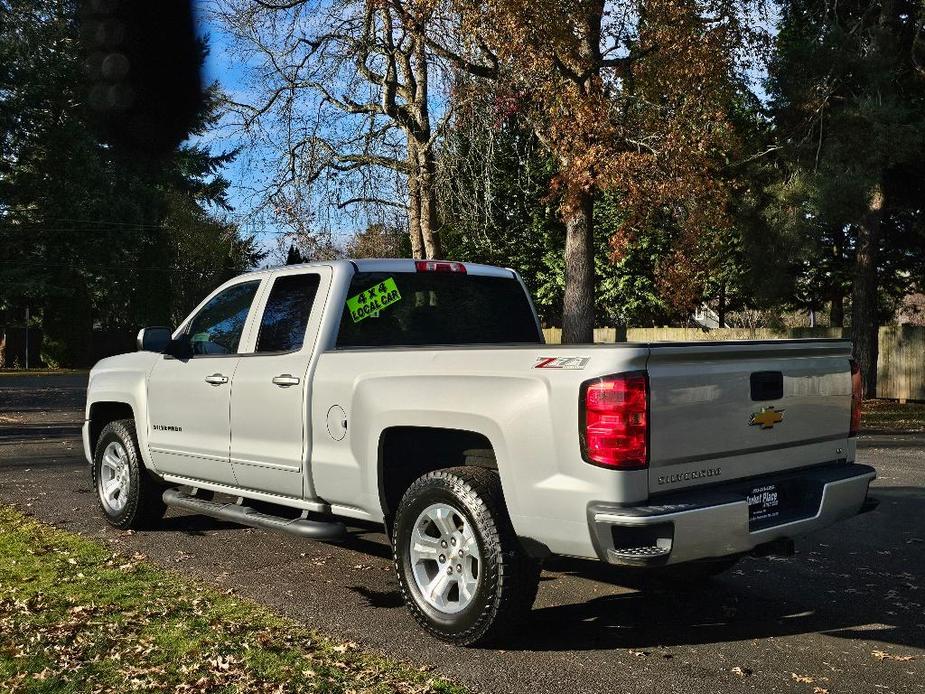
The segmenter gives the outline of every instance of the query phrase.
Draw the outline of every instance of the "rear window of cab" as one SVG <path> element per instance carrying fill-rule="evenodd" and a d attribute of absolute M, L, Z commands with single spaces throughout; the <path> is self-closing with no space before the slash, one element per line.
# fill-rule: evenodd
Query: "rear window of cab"
<path fill-rule="evenodd" d="M 491 277 L 449 272 L 396 273 L 392 272 L 359 272 L 353 276 L 341 319 L 337 342 L 337 348 L 396 346 L 491 344 L 535 344 L 543 342 L 530 302 L 522 286 L 515 278 Z"/>

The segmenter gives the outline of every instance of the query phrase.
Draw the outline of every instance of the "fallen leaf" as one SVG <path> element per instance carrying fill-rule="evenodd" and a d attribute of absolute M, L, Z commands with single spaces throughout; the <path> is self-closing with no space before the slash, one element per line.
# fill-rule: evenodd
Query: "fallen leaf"
<path fill-rule="evenodd" d="M 814 683 L 815 680 L 811 677 L 804 675 L 799 675 L 795 673 L 791 673 L 792 679 L 797 682 L 810 684 Z"/>
<path fill-rule="evenodd" d="M 735 666 L 730 670 L 732 674 L 742 677 L 748 677 L 752 675 L 753 671 L 749 668 L 744 668 L 740 666 Z"/>
<path fill-rule="evenodd" d="M 872 651 L 872 656 L 882 662 L 887 660 L 903 662 L 907 662 L 915 659 L 915 656 L 908 655 L 904 656 L 893 655 L 881 650 Z"/>

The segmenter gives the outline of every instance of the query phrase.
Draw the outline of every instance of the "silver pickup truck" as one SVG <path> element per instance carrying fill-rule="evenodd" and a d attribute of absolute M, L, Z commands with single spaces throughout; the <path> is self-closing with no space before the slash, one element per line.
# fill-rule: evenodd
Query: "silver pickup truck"
<path fill-rule="evenodd" d="M 717 573 L 747 553 L 781 553 L 792 547 L 792 538 L 868 510 L 875 502 L 866 496 L 876 471 L 854 462 L 860 407 L 860 379 L 848 342 L 829 340 L 546 346 L 528 293 L 516 271 L 449 261 L 345 260 L 258 271 L 229 281 L 207 297 L 177 329 L 150 327 L 139 332 L 139 351 L 102 360 L 91 370 L 83 440 L 102 511 L 116 528 L 134 528 L 156 523 L 169 507 L 332 542 L 345 536 L 344 518 L 383 523 L 393 543 L 396 573 L 410 610 L 426 631 L 455 644 L 469 644 L 498 637 L 532 607 L 543 559 L 552 553 L 689 576 Z"/>

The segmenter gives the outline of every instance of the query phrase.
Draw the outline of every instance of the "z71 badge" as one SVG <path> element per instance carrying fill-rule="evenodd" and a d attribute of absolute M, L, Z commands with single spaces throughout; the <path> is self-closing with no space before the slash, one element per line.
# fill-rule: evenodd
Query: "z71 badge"
<path fill-rule="evenodd" d="M 590 360 L 590 357 L 538 357 L 533 368 L 552 369 L 562 369 L 583 370 Z"/>

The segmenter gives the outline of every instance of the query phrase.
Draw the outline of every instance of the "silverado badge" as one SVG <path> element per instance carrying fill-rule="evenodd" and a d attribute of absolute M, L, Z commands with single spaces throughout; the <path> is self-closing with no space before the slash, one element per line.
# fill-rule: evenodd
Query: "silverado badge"
<path fill-rule="evenodd" d="M 773 406 L 762 408 L 760 412 L 752 413 L 750 418 L 749 425 L 754 426 L 759 426 L 763 429 L 768 429 L 773 428 L 775 424 L 782 422 L 784 410 L 776 410 Z"/>

